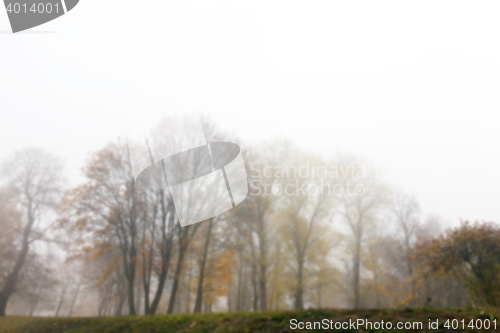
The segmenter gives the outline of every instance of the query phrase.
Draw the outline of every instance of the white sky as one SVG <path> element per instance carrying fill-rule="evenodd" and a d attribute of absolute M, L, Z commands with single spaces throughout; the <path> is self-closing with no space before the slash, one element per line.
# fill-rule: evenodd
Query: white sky
<path fill-rule="evenodd" d="M 281 135 L 289 137 L 305 147 L 326 152 L 349 151 L 362 155 L 381 167 L 390 182 L 416 195 L 426 213 L 438 213 L 454 224 L 461 218 L 500 221 L 499 197 L 500 179 L 500 133 L 499 128 L 500 92 L 500 2 L 428 1 L 409 2 L 397 1 L 272 1 L 182 1 L 80 0 L 80 4 L 63 17 L 21 34 L 11 34 L 6 12 L 0 9 L 0 159 L 23 146 L 41 146 L 65 158 L 69 177 L 76 182 L 88 152 L 95 151 L 149 117 L 167 109 L 192 107 L 212 113 L 215 118 L 250 142 Z"/>

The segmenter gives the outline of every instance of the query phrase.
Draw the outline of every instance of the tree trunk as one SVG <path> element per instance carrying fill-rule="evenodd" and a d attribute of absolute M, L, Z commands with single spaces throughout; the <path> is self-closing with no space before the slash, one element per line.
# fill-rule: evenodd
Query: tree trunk
<path fill-rule="evenodd" d="M 302 310 L 303 308 L 303 268 L 304 264 L 303 260 L 300 260 L 298 267 L 297 282 L 296 286 L 295 305 L 295 309 L 298 310 Z"/>
<path fill-rule="evenodd" d="M 35 313 L 37 307 L 39 303 L 39 302 L 38 298 L 36 301 L 32 301 L 34 302 L 30 305 L 29 312 L 29 316 L 33 316 Z"/>
<path fill-rule="evenodd" d="M 213 222 L 213 218 L 209 219 L 209 224 L 208 228 L 203 256 L 200 268 L 198 286 L 196 299 L 195 304 L 194 313 L 199 313 L 201 312 L 203 293 L 203 288 L 204 272 L 207 258 L 211 233 L 212 226 Z"/>
<path fill-rule="evenodd" d="M 245 274 L 243 274 L 242 279 L 242 290 L 241 307 L 241 311 L 247 311 L 248 307 L 247 305 L 248 303 L 247 282 L 247 275 Z"/>
<path fill-rule="evenodd" d="M 132 315 L 136 315 L 135 306 L 134 284 L 135 276 L 135 269 L 134 272 L 131 272 L 131 276 L 132 275 L 128 280 L 128 290 L 127 288 L 128 294 L 128 298 L 129 314 Z"/>
<path fill-rule="evenodd" d="M 237 285 L 236 306 L 236 310 L 237 312 L 242 311 L 242 288 L 243 270 L 243 266 L 242 253 L 241 249 L 238 253 L 239 264 L 238 265 L 238 276 Z"/>
<path fill-rule="evenodd" d="M 180 280 L 185 253 L 187 249 L 189 242 L 189 230 L 192 226 L 187 226 L 182 228 L 179 232 L 179 238 L 178 242 L 179 246 L 178 258 L 174 275 L 174 280 L 172 286 L 170 297 L 169 304 L 167 311 L 168 314 L 173 314 L 175 302 Z"/>
<path fill-rule="evenodd" d="M 184 252 L 185 252 L 181 244 L 180 247 L 177 264 L 176 266 L 176 270 L 174 274 L 174 279 L 172 287 L 171 292 L 168 309 L 166 313 L 171 314 L 173 313 L 176 297 L 177 292 L 178 290 L 182 267 L 184 259 Z"/>
<path fill-rule="evenodd" d="M 355 250 L 353 256 L 353 278 L 354 300 L 354 309 L 360 309 L 360 268 L 361 262 L 360 264 L 361 258 L 361 234 L 359 231 L 356 240 Z"/>
<path fill-rule="evenodd" d="M 187 298 L 186 304 L 186 308 L 185 313 L 190 313 L 190 309 L 191 291 L 191 275 L 192 277 L 191 270 L 192 270 L 190 266 L 188 281 Z"/>
<path fill-rule="evenodd" d="M 255 262 L 253 262 L 252 265 L 252 278 L 253 298 L 253 311 L 258 311 L 259 299 L 258 289 L 257 280 L 257 267 L 255 264 Z"/>
<path fill-rule="evenodd" d="M 117 304 L 114 315 L 116 316 L 120 316 L 122 315 L 123 307 L 125 303 L 126 298 L 126 294 L 122 291 L 119 291 L 119 295 Z"/>
<path fill-rule="evenodd" d="M 0 316 L 5 316 L 7 306 L 10 296 L 14 293 L 17 280 L 23 266 L 24 266 L 29 250 L 29 237 L 35 220 L 31 213 L 31 207 L 30 205 L 28 215 L 28 223 L 25 228 L 23 232 L 23 237 L 21 250 L 19 256 L 13 269 L 7 277 L 4 287 L 0 292 Z"/>
<path fill-rule="evenodd" d="M 74 307 L 76 303 L 79 293 L 81 285 L 83 278 L 83 271 L 81 275 L 76 289 L 75 294 L 71 303 L 70 309 L 69 312 L 68 317 L 71 317 L 73 313 L 74 309 Z"/>
<path fill-rule="evenodd" d="M 176 301 L 174 308 L 174 313 L 181 313 L 182 309 L 183 300 L 183 296 L 182 293 L 180 293 L 178 299 Z"/>
<path fill-rule="evenodd" d="M 164 288 L 170 265 L 171 258 L 172 254 L 173 230 L 175 215 L 176 214 L 174 206 L 170 204 L 170 211 L 168 219 L 168 228 L 166 225 L 167 214 L 167 210 L 164 203 L 163 192 L 161 192 L 162 222 L 162 243 L 165 249 L 161 249 L 161 254 L 162 260 L 159 277 L 158 278 L 158 284 L 156 292 L 148 314 L 154 315 L 156 313 Z"/>
<path fill-rule="evenodd" d="M 135 297 L 135 303 L 136 315 L 140 315 L 140 305 L 142 301 L 143 296 L 143 292 L 142 288 L 139 287 L 141 286 L 137 286 L 136 291 L 137 295 Z"/>
<path fill-rule="evenodd" d="M 65 296 L 68 288 L 69 282 L 69 277 L 65 284 L 63 288 L 62 292 L 58 305 L 56 312 L 54 316 L 57 317 L 59 316 L 60 310 L 64 301 Z"/>
<path fill-rule="evenodd" d="M 259 301 L 258 286 L 258 282 L 257 275 L 258 277 L 255 252 L 255 248 L 254 243 L 252 238 L 251 241 L 251 245 L 252 263 L 251 267 L 252 269 L 252 273 L 251 271 L 252 277 L 253 297 L 253 311 L 257 311 L 258 309 Z"/>
<path fill-rule="evenodd" d="M 267 235 L 264 229 L 264 221 L 260 221 L 262 222 L 258 224 L 260 226 L 259 235 L 259 262 L 260 270 L 259 279 L 260 301 L 260 306 L 262 311 L 267 310 Z"/>

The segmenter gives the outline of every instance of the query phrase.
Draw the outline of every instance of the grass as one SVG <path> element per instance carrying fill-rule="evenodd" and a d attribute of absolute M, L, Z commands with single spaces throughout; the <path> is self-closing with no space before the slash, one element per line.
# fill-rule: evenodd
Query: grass
<path fill-rule="evenodd" d="M 471 319 L 492 320 L 497 319 L 497 329 L 484 330 L 465 328 L 465 331 L 476 332 L 500 332 L 500 309 L 477 310 L 469 309 L 432 309 L 412 308 L 410 309 L 363 310 L 358 311 L 348 310 L 332 310 L 324 309 L 297 311 L 273 311 L 245 313 L 189 314 L 146 316 L 131 316 L 96 318 L 48 318 L 18 317 L 14 316 L 0 317 L 0 333 L 139 333 L 212 333 L 259 332 L 295 332 L 299 331 L 310 332 L 371 332 L 375 333 L 392 332 L 463 332 L 462 328 L 454 330 L 443 326 L 447 319 L 465 320 L 466 326 Z M 359 330 L 345 329 L 334 330 L 324 329 L 309 330 L 292 329 L 290 325 L 290 319 L 296 319 L 300 322 L 320 322 L 325 319 L 341 322 L 346 322 L 350 320 L 364 319 L 374 322 L 391 322 L 394 328 L 397 322 L 409 322 L 418 321 L 423 323 L 423 329 L 399 330 L 395 329 L 378 329 L 366 330 L 361 326 Z M 439 329 L 427 329 L 428 320 L 439 321 Z"/>

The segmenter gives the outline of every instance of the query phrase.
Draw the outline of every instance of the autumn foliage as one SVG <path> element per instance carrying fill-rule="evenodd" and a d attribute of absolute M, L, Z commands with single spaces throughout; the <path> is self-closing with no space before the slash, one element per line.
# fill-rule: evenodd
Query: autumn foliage
<path fill-rule="evenodd" d="M 465 282 L 470 294 L 476 301 L 497 307 L 500 303 L 500 227 L 493 223 L 475 223 L 463 222 L 460 227 L 448 230 L 445 234 L 438 238 L 419 243 L 415 248 L 413 255 L 423 268 L 436 275 L 457 275 Z"/>

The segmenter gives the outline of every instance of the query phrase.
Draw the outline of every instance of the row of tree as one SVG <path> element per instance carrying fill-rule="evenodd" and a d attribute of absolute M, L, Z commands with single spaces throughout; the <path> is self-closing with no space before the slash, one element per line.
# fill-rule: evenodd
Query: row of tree
<path fill-rule="evenodd" d="M 473 301 L 497 305 L 500 289 L 500 231 L 495 224 L 465 224 L 447 233 L 441 233 L 441 221 L 435 217 L 422 218 L 415 197 L 394 190 L 361 159 L 343 155 L 328 159 L 300 149 L 285 140 L 244 148 L 250 194 L 240 205 L 224 214 L 200 223 L 181 227 L 178 222 L 174 203 L 168 190 L 152 190 L 139 187 L 132 176 L 126 142 L 117 141 L 90 155 L 83 170 L 86 181 L 77 187 L 65 190 L 61 164 L 57 158 L 40 150 L 28 149 L 16 153 L 3 163 L 0 202 L 0 314 L 92 315 L 105 316 L 114 315 L 225 311 L 255 311 L 272 309 L 318 307 L 344 307 L 357 308 L 411 306 L 463 306 Z M 218 136 L 217 141 L 235 141 Z"/>

